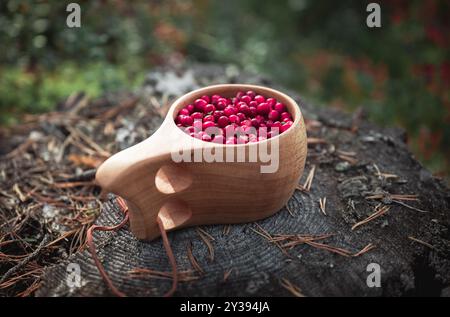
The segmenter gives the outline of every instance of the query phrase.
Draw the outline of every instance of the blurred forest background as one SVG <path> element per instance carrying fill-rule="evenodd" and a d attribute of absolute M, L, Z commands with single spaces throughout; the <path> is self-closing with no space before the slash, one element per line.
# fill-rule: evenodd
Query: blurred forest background
<path fill-rule="evenodd" d="M 297 0 L 266 1 L 246 0 L 127 1 L 123 0 L 63 1 L 0 0 L 0 121 L 2 125 L 15 124 L 24 113 L 49 111 L 74 91 L 83 91 L 94 98 L 107 91 L 133 89 L 141 84 L 145 75 L 153 66 L 180 64 L 196 61 L 238 65 L 244 70 L 264 74 L 284 85 L 298 91 L 314 104 L 336 107 L 350 111 L 362 106 L 374 121 L 380 124 L 401 126 L 407 130 L 411 148 L 420 160 L 436 174 L 448 178 L 450 174 L 450 0 L 404 1 L 378 1 L 382 11 L 382 27 L 371 29 L 366 26 L 367 2 L 358 0 L 329 1 Z M 81 28 L 66 28 L 66 5 L 71 2 L 79 3 L 82 9 Z"/>

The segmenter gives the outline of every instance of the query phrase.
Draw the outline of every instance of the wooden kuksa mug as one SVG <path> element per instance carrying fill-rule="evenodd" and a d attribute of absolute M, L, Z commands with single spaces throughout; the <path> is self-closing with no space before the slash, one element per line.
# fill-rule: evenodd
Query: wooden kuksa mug
<path fill-rule="evenodd" d="M 294 191 L 303 172 L 307 151 L 307 142 L 305 125 L 300 109 L 294 100 L 281 92 L 261 86 L 234 84 L 225 84 L 202 88 L 183 95 L 174 102 L 160 128 L 149 138 L 112 156 L 99 167 L 96 176 L 96 183 L 106 191 L 119 195 L 128 202 L 131 230 L 138 238 L 150 240 L 159 236 L 157 217 L 161 219 L 166 231 L 194 225 L 250 222 L 270 216 L 282 208 Z M 219 94 L 226 97 L 235 96 L 237 92 L 250 90 L 267 97 L 272 97 L 283 103 L 292 115 L 294 123 L 289 129 L 279 135 L 266 140 L 254 143 L 228 145 L 205 142 L 190 136 L 177 127 L 174 120 L 179 110 L 204 95 Z M 271 170 L 267 158 L 259 155 L 262 148 L 266 148 L 277 162 L 269 162 L 273 165 Z M 215 154 L 217 159 L 223 153 L 222 160 L 211 161 L 211 156 L 204 155 L 198 160 L 202 153 Z M 180 162 L 181 157 L 186 158 Z"/>

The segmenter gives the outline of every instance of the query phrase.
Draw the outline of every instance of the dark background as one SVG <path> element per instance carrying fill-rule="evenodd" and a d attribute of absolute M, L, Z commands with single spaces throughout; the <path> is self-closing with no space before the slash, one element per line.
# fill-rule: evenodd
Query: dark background
<path fill-rule="evenodd" d="M 282 1 L 238 0 L 217 1 L 207 0 L 175 1 L 73 1 L 81 4 L 81 28 L 70 29 L 66 25 L 66 6 L 70 1 L 0 0 L 0 121 L 2 125 L 16 124 L 24 113 L 49 111 L 75 91 L 83 91 L 94 98 L 108 91 L 127 90 L 139 87 L 146 73 L 156 66 L 163 65 L 179 66 L 192 62 L 210 62 L 236 66 L 245 70 L 267 75 L 281 84 L 299 91 L 309 101 L 319 106 L 338 107 L 350 112 L 362 106 L 372 119 L 382 125 L 401 126 L 407 130 L 411 149 L 423 163 L 437 175 L 449 178 L 450 144 L 450 2 L 433 0 L 421 1 L 378 1 L 382 11 L 382 28 L 370 28 L 366 26 L 366 2 L 355 0 L 333 1 L 291 0 Z"/>

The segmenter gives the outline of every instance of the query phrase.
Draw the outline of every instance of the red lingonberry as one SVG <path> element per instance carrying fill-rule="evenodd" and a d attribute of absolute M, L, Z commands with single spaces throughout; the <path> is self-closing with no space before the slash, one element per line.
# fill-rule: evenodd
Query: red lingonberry
<path fill-rule="evenodd" d="M 228 98 L 215 94 L 210 96 L 205 95 L 197 99 L 180 110 L 175 118 L 175 122 L 178 127 L 191 136 L 207 142 L 212 142 L 220 144 L 243 144 L 257 142 L 272 138 L 289 129 L 293 124 L 293 119 L 291 114 L 287 110 L 286 106 L 272 97 L 261 96 L 252 91 L 244 92 L 240 91 L 234 97 Z"/>
<path fill-rule="evenodd" d="M 196 111 L 202 112 L 204 111 L 204 107 L 208 104 L 204 99 L 196 99 L 194 103 L 194 107 Z"/>
<path fill-rule="evenodd" d="M 212 104 L 209 104 L 205 105 L 204 109 L 204 113 L 211 113 L 216 110 L 216 107 Z"/>
<path fill-rule="evenodd" d="M 210 102 L 210 97 L 206 95 L 205 95 L 200 98 L 204 100 L 208 103 Z"/>
<path fill-rule="evenodd" d="M 203 113 L 199 112 L 195 112 L 191 114 L 191 118 L 195 120 L 198 119 L 202 119 L 203 117 Z"/>
<path fill-rule="evenodd" d="M 260 103 L 257 108 L 257 113 L 261 115 L 264 115 L 269 113 L 270 109 L 269 105 L 268 104 L 263 102 L 264 103 Z"/>
<path fill-rule="evenodd" d="M 227 106 L 224 110 L 224 114 L 229 117 L 229 116 L 234 115 L 237 113 L 237 109 L 235 107 L 231 106 Z"/>
<path fill-rule="evenodd" d="M 246 94 L 248 96 L 252 99 L 255 99 L 253 98 L 257 95 L 256 94 L 255 92 L 250 90 L 251 91 L 247 91 Z"/>
<path fill-rule="evenodd" d="M 275 110 L 279 112 L 280 114 L 286 111 L 286 109 L 283 103 L 279 103 L 279 102 L 275 104 L 274 109 Z"/>
<path fill-rule="evenodd" d="M 204 115 L 203 122 L 210 121 L 214 122 L 215 120 L 214 116 L 212 115 L 206 115 L 205 117 Z"/>
<path fill-rule="evenodd" d="M 276 121 L 277 120 L 279 116 L 279 112 L 275 110 L 271 110 L 268 115 L 268 118 L 273 121 Z"/>
<path fill-rule="evenodd" d="M 219 127 L 223 128 L 226 127 L 229 123 L 229 118 L 226 116 L 221 116 L 217 121 Z"/>
<path fill-rule="evenodd" d="M 260 104 L 260 103 L 264 103 L 265 101 L 265 97 L 260 95 L 258 95 L 254 97 L 254 100 Z"/>

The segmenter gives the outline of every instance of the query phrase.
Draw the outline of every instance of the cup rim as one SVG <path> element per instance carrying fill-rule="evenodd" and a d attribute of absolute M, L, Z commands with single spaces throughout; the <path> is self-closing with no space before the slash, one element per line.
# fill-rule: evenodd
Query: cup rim
<path fill-rule="evenodd" d="M 302 120 L 303 116 L 300 108 L 297 102 L 290 96 L 278 90 L 264 86 L 248 84 L 217 84 L 207 86 L 193 90 L 177 98 L 172 104 L 166 116 L 165 121 L 174 128 L 180 131 L 184 136 L 197 141 L 204 146 L 213 146 L 238 147 L 256 145 L 261 144 L 266 142 L 270 142 L 278 138 L 287 137 L 292 134 L 294 129 Z M 292 126 L 288 130 L 269 139 L 252 143 L 238 144 L 223 144 L 203 141 L 188 135 L 179 128 L 175 123 L 175 117 L 180 109 L 203 95 L 210 95 L 214 94 L 214 90 L 222 90 L 227 89 L 231 92 L 235 93 L 240 90 L 246 91 L 251 90 L 264 95 L 266 97 L 274 97 L 284 103 L 294 118 Z"/>

